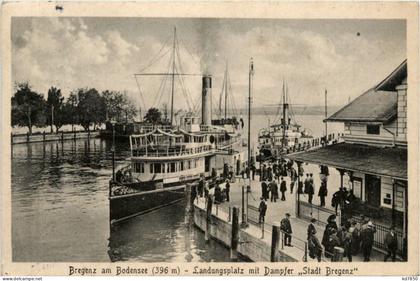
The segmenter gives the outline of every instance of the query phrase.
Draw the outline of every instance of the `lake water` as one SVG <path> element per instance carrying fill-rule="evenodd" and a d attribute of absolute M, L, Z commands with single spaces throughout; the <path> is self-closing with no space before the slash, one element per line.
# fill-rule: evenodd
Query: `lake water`
<path fill-rule="evenodd" d="M 111 142 L 99 139 L 73 141 L 41 143 L 14 145 L 12 155 L 12 251 L 13 261 L 24 262 L 102 262 L 122 260 L 127 261 L 161 262 L 229 261 L 229 250 L 213 241 L 204 243 L 204 234 L 186 222 L 183 204 L 173 205 L 128 221 L 110 230 L 109 223 L 108 194 L 108 182 L 112 174 L 112 165 Z M 312 131 L 314 136 L 322 136 L 324 125 L 321 116 L 297 116 L 299 123 Z M 129 154 L 129 146 L 127 142 L 116 144 L 116 165 L 123 165 Z M 259 128 L 268 124 L 267 116 L 258 115 L 253 118 L 252 140 L 256 140 Z M 342 124 L 331 124 L 328 132 L 342 132 Z"/>

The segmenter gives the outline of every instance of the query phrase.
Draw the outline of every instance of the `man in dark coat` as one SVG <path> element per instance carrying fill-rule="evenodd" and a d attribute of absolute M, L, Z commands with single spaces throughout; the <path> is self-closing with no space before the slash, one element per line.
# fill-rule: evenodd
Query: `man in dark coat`
<path fill-rule="evenodd" d="M 308 244 L 309 256 L 314 259 L 315 258 L 317 258 L 318 262 L 321 262 L 322 251 L 322 247 L 316 235 L 316 231 L 315 226 L 314 228 L 310 228 L 311 225 L 313 226 L 311 223 L 310 225 L 308 227 Z M 316 219 L 312 219 L 311 222 L 314 220 Z"/>
<path fill-rule="evenodd" d="M 361 246 L 365 262 L 369 262 L 370 261 L 370 257 L 374 241 L 374 234 L 376 231 L 376 229 L 370 220 L 367 225 L 367 227 L 363 228 L 361 232 L 361 238 L 362 246 Z"/>
<path fill-rule="evenodd" d="M 230 185 L 229 180 L 226 180 L 225 188 L 226 200 L 228 202 L 230 202 Z"/>
<path fill-rule="evenodd" d="M 251 176 L 252 180 L 255 180 L 255 176 L 256 168 L 254 164 L 252 164 L 251 167 Z"/>
<path fill-rule="evenodd" d="M 306 177 L 304 181 L 304 193 L 307 194 L 309 189 L 310 183 L 310 181 L 309 174 L 306 174 Z"/>
<path fill-rule="evenodd" d="M 259 207 L 259 223 L 263 223 L 265 222 L 265 218 L 267 207 L 267 203 L 266 205 L 265 200 L 262 196 L 260 199 L 261 199 Z"/>
<path fill-rule="evenodd" d="M 323 207 L 325 206 L 325 197 L 327 196 L 328 192 L 326 182 L 321 182 L 321 185 L 319 190 L 318 195 L 320 198 L 320 206 Z"/>
<path fill-rule="evenodd" d="M 308 199 L 308 203 L 312 204 L 313 195 L 314 193 L 314 189 L 313 180 L 309 180 L 308 189 L 307 188 Z"/>
<path fill-rule="evenodd" d="M 299 180 L 298 183 L 298 194 L 303 194 L 303 186 L 304 186 L 303 182 Z"/>
<path fill-rule="evenodd" d="M 290 192 L 292 195 L 293 191 L 297 177 L 297 173 L 295 169 L 292 167 L 291 166 L 290 175 L 291 180 L 290 185 Z"/>
<path fill-rule="evenodd" d="M 266 182 L 264 181 L 262 181 L 261 184 L 261 197 L 265 199 L 266 201 L 269 197 L 268 186 Z"/>
<path fill-rule="evenodd" d="M 326 257 L 330 257 L 332 254 L 333 253 L 328 250 L 329 248 L 329 239 L 333 232 L 334 230 L 336 234 L 338 228 L 336 222 L 336 216 L 334 215 L 330 215 L 327 220 L 328 223 L 327 224 L 324 231 L 322 240 L 322 244 L 325 248 L 325 255 Z"/>
<path fill-rule="evenodd" d="M 282 194 L 281 200 L 284 201 L 286 200 L 285 195 L 286 190 L 287 192 L 286 182 L 282 176 L 281 178 L 280 191 Z"/>
<path fill-rule="evenodd" d="M 277 184 L 274 180 L 270 182 L 269 187 L 270 185 L 271 197 L 271 202 L 276 202 L 276 201 L 278 198 L 278 188 Z"/>
<path fill-rule="evenodd" d="M 221 189 L 219 185 L 220 184 L 217 184 L 214 191 L 214 203 L 217 204 L 223 203 L 222 202 L 222 198 Z"/>
<path fill-rule="evenodd" d="M 280 224 L 280 229 L 284 234 L 284 245 L 287 246 L 292 247 L 291 243 L 291 239 L 292 229 L 290 221 L 290 215 L 291 214 L 287 213 L 285 214 L 285 218 L 283 218 Z"/>
<path fill-rule="evenodd" d="M 268 178 L 268 181 L 272 181 L 273 179 L 273 171 L 271 166 L 269 166 L 267 170 L 268 177 L 267 175 Z"/>
<path fill-rule="evenodd" d="M 307 239 L 309 240 L 310 237 L 312 233 L 316 233 L 317 232 L 315 226 L 316 219 L 314 218 L 312 218 L 309 225 L 308 224 L 307 233 Z"/>
<path fill-rule="evenodd" d="M 394 227 L 392 225 L 388 233 L 386 234 L 385 239 L 385 243 L 387 251 L 387 253 L 384 259 L 385 263 L 387 261 L 389 257 L 392 257 L 392 261 L 395 262 L 396 258 L 396 253 L 398 246 L 398 242 Z"/>

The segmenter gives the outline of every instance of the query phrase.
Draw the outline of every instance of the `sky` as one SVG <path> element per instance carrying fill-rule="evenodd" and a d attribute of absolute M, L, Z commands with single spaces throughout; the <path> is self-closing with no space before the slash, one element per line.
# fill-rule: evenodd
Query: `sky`
<path fill-rule="evenodd" d="M 178 71 L 196 74 L 211 74 L 213 78 L 212 100 L 217 105 L 222 86 L 224 73 L 227 63 L 231 85 L 229 93 L 237 108 L 245 108 L 248 94 L 248 81 L 249 59 L 253 58 L 255 71 L 253 83 L 253 106 L 273 106 L 281 101 L 282 85 L 286 83 L 291 104 L 304 105 L 323 105 L 325 88 L 328 92 L 328 105 L 343 105 L 377 84 L 396 68 L 406 57 L 406 24 L 404 20 L 370 20 L 234 19 L 164 18 L 107 18 L 21 17 L 12 19 L 12 83 L 28 81 L 35 90 L 45 95 L 51 86 L 60 87 L 66 97 L 74 89 L 87 87 L 102 90 L 126 91 L 137 106 L 147 108 L 170 103 L 170 77 L 160 87 L 164 77 L 138 77 L 137 82 L 133 75 L 140 72 L 169 72 L 175 26 L 180 63 L 176 65 Z M 199 101 L 201 90 L 201 76 L 185 76 L 183 88 L 176 78 L 174 105 L 175 109 L 193 108 Z M 149 67 L 154 59 L 159 59 Z"/>

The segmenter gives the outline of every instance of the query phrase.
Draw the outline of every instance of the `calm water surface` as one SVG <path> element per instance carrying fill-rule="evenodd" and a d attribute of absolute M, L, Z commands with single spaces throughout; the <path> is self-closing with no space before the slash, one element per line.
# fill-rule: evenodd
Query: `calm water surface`
<path fill-rule="evenodd" d="M 41 143 L 14 145 L 12 159 L 12 244 L 14 261 L 29 262 L 64 262 L 68 261 L 81 262 L 131 261 L 162 262 L 229 261 L 229 251 L 212 240 L 208 245 L 204 241 L 204 234 L 186 222 L 183 203 L 177 204 L 130 220 L 110 230 L 109 223 L 108 194 L 108 182 L 112 173 L 111 142 L 99 139 L 73 141 Z M 311 129 L 316 137 L 323 132 L 322 116 L 301 116 L 301 123 Z M 125 159 L 129 156 L 129 146 L 127 142 L 116 144 L 116 165 L 126 165 Z M 253 123 L 267 125 L 267 116 L 255 116 Z M 340 131 L 340 126 L 334 126 L 331 131 Z M 254 130 L 252 134 L 254 140 L 258 131 Z"/>

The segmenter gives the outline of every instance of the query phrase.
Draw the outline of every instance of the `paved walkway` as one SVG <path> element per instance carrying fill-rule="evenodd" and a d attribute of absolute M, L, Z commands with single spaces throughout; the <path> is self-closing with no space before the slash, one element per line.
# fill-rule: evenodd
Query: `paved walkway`
<path fill-rule="evenodd" d="M 269 227 L 265 226 L 265 239 L 271 239 L 271 227 L 268 225 L 279 225 L 282 218 L 284 218 L 286 213 L 290 213 L 293 235 L 292 244 L 299 250 L 301 255 L 303 256 L 304 243 L 307 238 L 307 227 L 310 222 L 296 217 L 295 206 L 296 208 L 296 195 L 297 190 L 296 186 L 292 194 L 291 194 L 289 189 L 286 193 L 286 201 L 277 200 L 277 202 L 267 202 L 267 212 L 265 220 Z M 261 184 L 257 175 L 254 181 L 250 182 L 248 179 L 236 178 L 236 183 L 231 183 L 230 202 L 226 202 L 222 203 L 220 209 L 228 210 L 230 206 L 234 206 L 241 207 L 242 197 L 242 185 L 251 183 L 251 191 L 248 197 L 248 201 L 250 206 L 258 207 L 261 195 Z M 373 249 L 371 256 L 371 261 L 383 261 L 384 255 L 383 253 Z M 321 241 L 324 228 L 322 224 L 316 226 L 318 239 Z M 358 262 L 363 261 L 363 257 L 360 253 L 358 256 L 353 256 L 353 261 Z M 288 189 L 289 187 L 290 177 L 285 177 Z M 256 217 L 257 214 L 248 213 L 249 217 Z M 302 200 L 306 201 L 305 198 L 306 195 L 301 195 Z M 316 205 L 317 201 L 313 200 Z M 295 251 L 291 249 L 287 251 Z M 348 259 L 344 258 L 344 262 Z M 258 232 L 261 233 L 261 228 Z M 310 262 L 312 260 L 308 258 Z"/>

